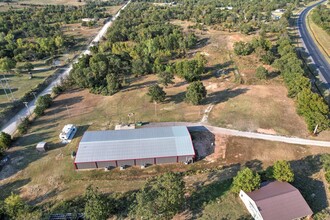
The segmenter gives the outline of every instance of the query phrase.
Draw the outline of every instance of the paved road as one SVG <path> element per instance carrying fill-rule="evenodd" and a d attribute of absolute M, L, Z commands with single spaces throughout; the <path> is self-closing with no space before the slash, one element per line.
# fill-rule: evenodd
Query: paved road
<path fill-rule="evenodd" d="M 276 135 L 264 134 L 255 132 L 241 131 L 230 129 L 212 126 L 205 124 L 201 123 L 179 122 L 162 122 L 158 123 L 151 123 L 142 126 L 145 127 L 149 127 L 172 126 L 187 126 L 190 131 L 209 131 L 215 134 L 219 134 L 233 136 L 243 137 L 271 141 L 280 142 L 299 145 L 318 146 L 323 147 L 330 147 L 330 141 L 320 141 L 301 138 L 284 136 Z"/>
<path fill-rule="evenodd" d="M 98 33 L 91 43 L 87 46 L 86 50 L 83 51 L 77 59 L 73 60 L 72 64 L 70 64 L 68 68 L 62 69 L 63 73 L 62 73 L 44 90 L 39 94 L 38 93 L 37 97 L 42 96 L 46 94 L 50 94 L 52 92 L 52 88 L 60 84 L 61 80 L 67 77 L 72 69 L 72 65 L 77 62 L 78 62 L 78 58 L 86 54 L 90 54 L 90 47 L 94 46 L 95 43 L 99 42 L 106 33 L 108 28 L 112 25 L 113 21 L 115 21 L 119 16 L 121 11 L 127 7 L 127 5 L 132 1 L 130 0 L 123 6 L 111 20 L 106 23 Z M 21 119 L 27 116 L 29 116 L 31 112 L 35 109 L 35 105 L 36 99 L 35 99 L 28 103 L 28 108 L 23 109 L 17 114 L 5 125 L 1 128 L 2 131 L 12 135 L 17 129 L 17 127 L 21 121 Z"/>
<path fill-rule="evenodd" d="M 309 59 L 311 59 L 318 69 L 317 70 L 320 77 L 320 78 L 325 85 L 328 90 L 330 90 L 330 65 L 329 63 L 321 52 L 317 45 L 317 44 L 313 39 L 311 35 L 308 31 L 307 26 L 306 17 L 309 11 L 313 8 L 327 1 L 323 0 L 310 6 L 304 9 L 300 14 L 297 23 L 299 34 L 302 40 L 302 43 L 306 51 L 309 55 Z"/>

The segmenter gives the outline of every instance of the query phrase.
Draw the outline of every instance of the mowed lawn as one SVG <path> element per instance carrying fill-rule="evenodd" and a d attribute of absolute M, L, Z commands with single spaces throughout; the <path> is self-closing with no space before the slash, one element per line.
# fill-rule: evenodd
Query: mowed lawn
<path fill-rule="evenodd" d="M 24 73 L 20 75 L 12 74 L 5 74 L 0 76 L 2 78 L 4 77 L 3 76 L 8 79 L 8 82 L 13 93 L 14 98 L 17 99 L 21 98 L 25 93 L 37 87 L 37 85 L 43 82 L 46 78 L 54 73 L 54 70 L 45 70 L 47 71 L 41 70 L 43 71 L 32 71 L 33 75 L 33 79 L 29 79 L 29 75 L 25 73 Z M 1 87 L 0 92 L 0 106 L 9 102 L 3 89 Z M 49 68 L 46 65 L 45 68 Z M 9 90 L 5 90 L 8 92 L 9 94 Z"/>

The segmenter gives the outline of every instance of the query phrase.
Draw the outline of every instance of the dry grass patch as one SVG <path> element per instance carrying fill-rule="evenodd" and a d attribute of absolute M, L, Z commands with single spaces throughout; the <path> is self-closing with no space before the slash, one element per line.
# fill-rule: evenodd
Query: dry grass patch
<path fill-rule="evenodd" d="M 294 101 L 286 96 L 287 92 L 284 86 L 274 85 L 259 85 L 257 86 L 239 86 L 230 90 L 222 90 L 221 95 L 225 101 L 218 104 L 214 107 L 209 117 L 209 121 L 212 125 L 248 131 L 263 131 L 259 129 L 273 130 L 278 134 L 299 136 L 303 137 L 307 137 L 308 135 L 306 126 L 302 118 L 297 115 L 295 110 Z"/>

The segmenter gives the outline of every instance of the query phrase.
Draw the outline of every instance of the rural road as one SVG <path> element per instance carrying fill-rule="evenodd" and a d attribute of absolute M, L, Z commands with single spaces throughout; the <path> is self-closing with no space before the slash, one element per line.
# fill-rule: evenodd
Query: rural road
<path fill-rule="evenodd" d="M 68 67 L 68 68 L 63 69 L 63 71 L 47 88 L 37 95 L 37 97 L 42 96 L 46 94 L 50 94 L 52 92 L 52 88 L 60 84 L 62 79 L 66 78 L 69 74 L 72 69 L 72 65 L 77 62 L 78 62 L 78 58 L 82 56 L 83 55 L 90 54 L 90 47 L 92 47 L 95 43 L 99 42 L 106 33 L 108 28 L 112 25 L 113 21 L 115 21 L 119 16 L 121 11 L 126 8 L 128 4 L 130 4 L 131 0 L 130 0 L 120 9 L 114 17 L 106 23 L 98 33 L 91 43 L 87 46 L 86 50 L 83 51 L 77 59 L 73 60 L 73 61 Z M 22 119 L 28 116 L 34 111 L 36 99 L 33 100 L 27 104 L 27 108 L 24 108 L 17 114 L 6 123 L 1 129 L 2 131 L 7 133 L 13 135 Z"/>
<path fill-rule="evenodd" d="M 215 134 L 234 136 L 250 138 L 270 141 L 281 142 L 291 144 L 302 145 L 315 146 L 326 147 L 330 147 L 330 141 L 320 141 L 301 138 L 266 134 L 254 132 L 242 131 L 212 126 L 202 123 L 179 122 L 161 122 L 157 123 L 150 123 L 142 126 L 145 127 L 149 127 L 172 126 L 187 126 L 190 131 L 209 131 Z"/>
<path fill-rule="evenodd" d="M 297 25 L 299 32 L 300 37 L 302 40 L 302 44 L 304 47 L 309 56 L 308 59 L 309 59 L 316 65 L 317 71 L 320 77 L 320 79 L 325 85 L 328 90 L 330 90 L 330 65 L 329 63 L 324 56 L 317 45 L 317 44 L 313 39 L 311 35 L 308 31 L 306 18 L 309 11 L 315 7 L 327 1 L 323 0 L 319 2 L 307 7 L 301 12 L 297 21 Z"/>

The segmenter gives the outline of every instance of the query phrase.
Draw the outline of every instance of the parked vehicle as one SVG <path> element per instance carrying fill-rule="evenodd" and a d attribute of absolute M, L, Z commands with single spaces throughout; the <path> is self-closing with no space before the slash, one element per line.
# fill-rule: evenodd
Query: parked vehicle
<path fill-rule="evenodd" d="M 75 126 L 72 124 L 69 124 L 65 125 L 60 134 L 59 137 L 61 139 L 62 143 L 67 143 L 71 142 L 71 141 L 73 138 L 77 130 L 76 126 Z"/>

